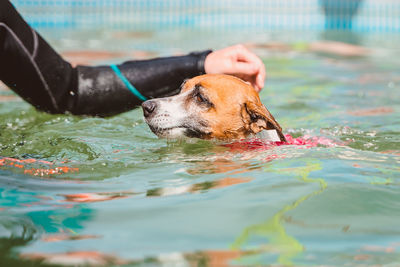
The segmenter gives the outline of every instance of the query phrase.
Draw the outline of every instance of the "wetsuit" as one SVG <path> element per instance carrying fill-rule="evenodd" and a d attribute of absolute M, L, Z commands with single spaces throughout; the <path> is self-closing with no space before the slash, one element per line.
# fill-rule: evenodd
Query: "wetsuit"
<path fill-rule="evenodd" d="M 171 57 L 137 61 L 129 61 L 113 67 L 107 66 L 81 66 L 73 67 L 54 51 L 42 37 L 26 23 L 8 0 L 0 0 L 0 80 L 24 99 L 38 109 L 52 113 L 63 113 L 82 114 L 100 116 L 112 115 L 129 110 L 140 104 L 144 98 L 162 97 L 178 93 L 180 85 L 184 79 L 190 78 L 204 73 L 204 64 L 205 58 L 211 51 L 190 54 L 185 56 Z M 137 90 L 142 99 L 129 90 L 129 83 Z"/>

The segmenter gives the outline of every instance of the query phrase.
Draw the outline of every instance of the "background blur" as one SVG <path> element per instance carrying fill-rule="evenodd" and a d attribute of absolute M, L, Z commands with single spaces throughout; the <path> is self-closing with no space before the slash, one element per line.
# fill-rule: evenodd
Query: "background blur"
<path fill-rule="evenodd" d="M 317 41 L 338 41 L 376 49 L 382 48 L 397 50 L 400 39 L 400 1 L 392 0 L 253 0 L 246 1 L 232 0 L 217 1 L 211 0 L 126 0 L 122 1 L 98 0 L 11 0 L 26 20 L 36 29 L 59 51 L 70 61 L 83 64 L 109 63 L 111 58 L 116 61 L 132 58 L 138 59 L 184 53 L 211 48 L 215 49 L 238 43 L 287 51 L 289 43 L 290 50 L 304 50 L 304 46 Z M 327 46 L 323 44 L 323 50 L 332 50 L 335 55 L 348 47 Z M 82 58 L 82 53 L 77 57 L 77 51 L 102 52 Z M 112 55 L 105 55 L 104 51 L 121 53 Z M 127 56 L 126 51 L 134 51 Z"/>
<path fill-rule="evenodd" d="M 170 29 L 185 28 L 194 29 L 233 30 L 238 27 L 253 30 L 265 29 L 272 30 L 322 30 L 327 28 L 332 29 L 351 29 L 358 32 L 398 32 L 400 28 L 400 1 L 394 0 L 282 0 L 250 0 L 246 1 L 232 0 L 217 1 L 213 0 L 126 0 L 122 1 L 96 0 L 14 0 L 13 2 L 34 27 L 43 28 L 87 29 L 102 28 L 137 30 Z"/>

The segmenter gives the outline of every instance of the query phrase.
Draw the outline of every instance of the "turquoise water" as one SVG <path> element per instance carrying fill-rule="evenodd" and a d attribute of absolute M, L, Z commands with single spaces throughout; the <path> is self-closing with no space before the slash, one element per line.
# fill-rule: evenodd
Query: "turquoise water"
<path fill-rule="evenodd" d="M 400 266 L 400 142 L 400 75 L 399 48 L 385 38 L 365 39 L 359 42 L 370 50 L 363 56 L 341 56 L 309 50 L 313 41 L 297 42 L 282 38 L 280 45 L 258 45 L 253 49 L 263 58 L 268 70 L 268 84 L 259 96 L 282 126 L 285 132 L 297 137 L 307 135 L 331 140 L 339 145 L 331 147 L 321 145 L 317 147 L 282 146 L 267 150 L 233 150 L 212 141 L 168 141 L 156 138 L 144 122 L 140 108 L 108 119 L 64 115 L 51 115 L 38 112 L 7 91 L 1 91 L 0 116 L 0 266 L 44 265 L 143 266 L 219 266 L 228 265 L 251 266 L 371 266 L 377 264 L 388 266 Z M 192 33 L 171 36 L 171 41 L 159 44 L 166 34 L 122 35 L 117 43 L 109 32 L 87 41 L 74 37 L 52 41 L 60 50 L 95 49 L 103 45 L 106 49 L 128 52 L 148 47 L 147 53 L 161 55 L 235 42 L 240 36 L 233 36 L 222 42 L 218 36 L 200 41 L 185 38 Z M 94 62 L 114 62 L 127 55 L 117 54 Z M 248 41 L 261 44 L 265 38 L 254 37 Z"/>

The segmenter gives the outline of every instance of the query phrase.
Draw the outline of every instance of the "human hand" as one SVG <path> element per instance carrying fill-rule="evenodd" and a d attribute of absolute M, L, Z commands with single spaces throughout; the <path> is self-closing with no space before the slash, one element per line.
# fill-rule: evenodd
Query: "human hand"
<path fill-rule="evenodd" d="M 265 67 L 260 58 L 243 46 L 239 44 L 234 46 L 227 47 L 223 49 L 212 52 L 206 57 L 204 65 L 206 74 L 228 74 L 236 76 L 250 83 L 258 93 L 264 86 L 266 72 Z"/>

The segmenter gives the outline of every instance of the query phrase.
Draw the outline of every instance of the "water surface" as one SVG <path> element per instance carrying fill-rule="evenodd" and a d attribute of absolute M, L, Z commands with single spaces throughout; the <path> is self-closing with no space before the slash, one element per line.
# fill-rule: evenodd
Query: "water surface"
<path fill-rule="evenodd" d="M 263 58 L 268 70 L 268 83 L 259 96 L 288 134 L 295 137 L 308 136 L 328 139 L 339 145 L 313 147 L 281 146 L 270 149 L 250 149 L 234 150 L 213 141 L 168 141 L 155 137 L 144 122 L 140 108 L 108 119 L 64 115 L 51 115 L 36 111 L 7 91 L 0 91 L 3 100 L 0 104 L 0 262 L 5 266 L 66 264 L 180 266 L 198 265 L 211 266 L 231 265 L 336 266 L 371 266 L 377 264 L 395 266 L 400 264 L 400 179 L 400 105 L 400 66 L 397 47 L 383 39 L 360 42 L 370 50 L 365 56 L 342 56 L 308 50 L 313 40 L 305 42 L 282 40 L 279 49 L 259 45 L 254 49 Z M 95 63 L 116 62 L 147 46 L 141 56 L 162 55 L 179 51 L 172 44 L 158 42 L 165 35 L 158 33 L 132 37 L 121 33 L 115 50 L 125 53 L 99 59 Z M 113 33 L 103 33 L 97 43 L 88 41 L 84 49 L 96 49 L 102 46 L 113 51 Z M 83 40 L 66 38 L 52 41 L 61 51 L 76 51 Z M 183 34 L 172 38 L 182 44 L 181 51 L 206 47 L 203 42 L 196 45 Z M 258 44 L 266 39 L 255 37 L 251 41 Z M 208 45 L 212 46 L 219 39 L 214 36 Z M 233 44 L 238 37 L 234 36 L 229 40 Z"/>

